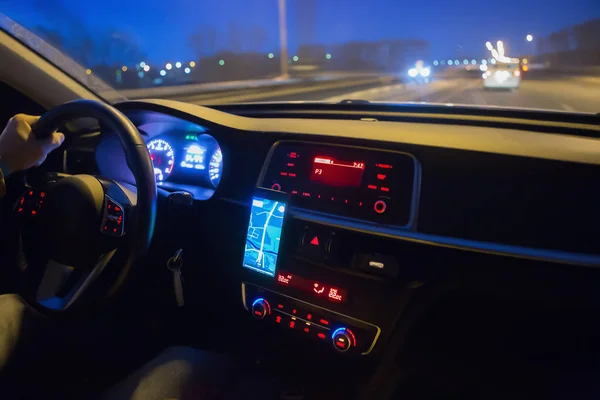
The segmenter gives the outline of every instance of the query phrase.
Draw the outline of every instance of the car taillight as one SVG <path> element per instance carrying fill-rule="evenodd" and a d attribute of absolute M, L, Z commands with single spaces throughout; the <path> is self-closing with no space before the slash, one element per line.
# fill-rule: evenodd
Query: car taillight
<path fill-rule="evenodd" d="M 520 76 L 521 73 L 519 73 L 521 72 L 517 70 L 513 72 L 513 75 L 516 76 Z"/>

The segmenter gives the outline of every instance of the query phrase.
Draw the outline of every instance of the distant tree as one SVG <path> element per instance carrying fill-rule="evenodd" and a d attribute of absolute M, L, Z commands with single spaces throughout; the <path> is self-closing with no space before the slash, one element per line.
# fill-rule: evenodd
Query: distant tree
<path fill-rule="evenodd" d="M 66 42 L 66 38 L 59 30 L 46 27 L 38 25 L 34 27 L 33 26 L 32 31 L 47 42 L 58 49 L 62 49 Z"/>
<path fill-rule="evenodd" d="M 61 27 L 61 34 L 64 32 L 62 50 L 66 51 L 70 56 L 83 65 L 90 65 L 93 63 L 94 47 L 93 39 L 91 34 L 87 28 L 76 15 L 70 12 L 68 7 L 65 7 L 60 1 L 54 0 L 36 0 L 34 6 L 37 12 L 47 17 L 48 19 L 53 21 L 54 25 Z"/>
<path fill-rule="evenodd" d="M 231 22 L 228 26 L 228 50 L 235 52 L 242 52 L 244 38 L 243 29 L 240 25 Z"/>
<path fill-rule="evenodd" d="M 133 36 L 116 28 L 112 28 L 104 32 L 94 40 L 94 58 L 96 63 L 103 64 L 132 64 L 141 62 L 147 55 L 141 50 L 137 41 Z"/>
<path fill-rule="evenodd" d="M 200 57 L 204 55 L 211 55 L 215 54 L 216 50 L 217 33 L 215 27 L 211 26 L 202 26 L 197 29 L 197 31 L 188 37 L 188 45 L 194 50 L 196 55 Z"/>
<path fill-rule="evenodd" d="M 263 50 L 266 42 L 268 38 L 268 35 L 266 31 L 263 27 L 255 25 L 251 27 L 249 33 L 248 37 L 249 45 L 249 50 L 259 52 Z"/>

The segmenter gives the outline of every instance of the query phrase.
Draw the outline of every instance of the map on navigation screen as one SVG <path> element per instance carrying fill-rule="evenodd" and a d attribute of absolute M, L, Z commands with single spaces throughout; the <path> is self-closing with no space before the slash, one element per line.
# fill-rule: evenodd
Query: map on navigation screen
<path fill-rule="evenodd" d="M 243 266 L 258 272 L 274 277 L 275 273 L 283 221 L 286 208 L 286 204 L 284 202 L 255 197 L 253 199 L 246 241 Z"/>

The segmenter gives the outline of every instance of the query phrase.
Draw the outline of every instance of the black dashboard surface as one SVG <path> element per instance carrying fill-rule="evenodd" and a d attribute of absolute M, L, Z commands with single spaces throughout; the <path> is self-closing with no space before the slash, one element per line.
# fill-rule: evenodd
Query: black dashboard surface
<path fill-rule="evenodd" d="M 563 361 L 540 361 L 533 352 L 543 351 L 537 337 L 545 335 L 544 343 L 557 339 L 589 340 L 588 334 L 564 333 L 568 324 L 600 334 L 599 313 L 581 311 L 600 309 L 597 293 L 600 277 L 594 267 L 600 266 L 600 207 L 600 189 L 600 146 L 598 125 L 560 119 L 552 123 L 505 117 L 501 127 L 493 121 L 499 116 L 474 116 L 449 124 L 421 115 L 418 121 L 400 116 L 374 120 L 365 112 L 306 117 L 271 115 L 267 118 L 245 117 L 199 106 L 167 101 L 137 101 L 117 106 L 138 126 L 183 121 L 196 125 L 217 141 L 223 156 L 222 177 L 211 198 L 186 207 L 159 206 L 159 218 L 150 263 L 162 263 L 178 248 L 185 248 L 190 303 L 200 308 L 189 317 L 198 323 L 197 312 L 212 320 L 214 341 L 225 340 L 228 346 L 259 349 L 273 358 L 294 356 L 299 362 L 279 369 L 295 376 L 328 377 L 327 362 L 337 366 L 340 373 L 357 373 L 356 385 L 364 385 L 364 398 L 379 398 L 376 391 L 395 379 L 419 383 L 435 368 L 443 370 L 435 376 L 452 376 L 452 362 L 469 364 L 469 379 L 459 375 L 445 390 L 452 392 L 460 380 L 468 388 L 470 379 L 484 379 L 485 369 L 511 368 L 514 379 L 542 379 L 564 367 Z M 406 226 L 378 222 L 297 206 L 292 215 L 297 230 L 323 228 L 345 241 L 341 251 L 349 254 L 335 266 L 306 257 L 292 257 L 285 260 L 291 271 L 350 288 L 351 302 L 327 306 L 333 311 L 372 322 L 381 328 L 381 336 L 368 360 L 344 360 L 329 351 L 318 353 L 324 362 L 309 371 L 304 368 L 316 350 L 285 332 L 275 334 L 261 326 L 247 325 L 238 334 L 225 334 L 223 328 L 237 330 L 235 321 L 252 319 L 241 307 L 240 284 L 244 279 L 241 263 L 252 195 L 264 172 L 264 165 L 275 143 L 287 141 L 364 148 L 409 154 L 418 162 L 419 175 L 415 187 L 419 195 L 412 199 L 416 217 Z M 399 261 L 399 272 L 394 279 L 349 270 L 339 265 L 351 262 L 354 249 L 372 245 L 378 254 L 385 252 Z M 76 140 L 64 159 L 76 173 L 89 168 L 84 155 L 106 138 Z M 514 337 L 532 314 L 540 324 L 534 328 L 528 325 L 523 341 Z M 393 367 L 401 359 L 415 367 L 403 375 Z M 355 385 L 331 385 L 333 395 L 354 390 Z M 494 342 L 493 359 L 485 357 L 484 338 Z M 161 187 L 164 195 L 187 187 Z M 571 320 L 576 313 L 585 314 L 586 323 Z M 524 356 L 516 368 L 514 354 Z M 276 288 L 276 283 L 263 282 L 265 287 Z M 414 350 L 402 346 L 408 339 Z M 156 135 L 178 134 L 166 130 Z"/>
<path fill-rule="evenodd" d="M 470 247 L 488 247 L 493 251 L 523 254 L 523 248 L 530 248 L 535 257 L 558 251 L 555 255 L 570 257 L 579 264 L 597 264 L 600 259 L 593 256 L 600 251 L 594 240 L 600 233 L 600 208 L 593 206 L 600 201 L 600 192 L 598 188 L 600 141 L 582 136 L 598 131 L 598 126 L 584 124 L 581 136 L 536 132 L 544 127 L 533 123 L 529 130 L 471 126 L 467 122 L 463 125 L 439 125 L 435 123 L 379 122 L 356 120 L 248 118 L 194 105 L 165 101 L 154 101 L 147 103 L 132 102 L 121 105 L 138 124 L 173 119 L 160 114 L 161 110 L 176 116 L 190 119 L 214 136 L 223 150 L 224 178 L 217 191 L 218 198 L 247 202 L 258 179 L 258 174 L 271 146 L 280 139 L 291 139 L 405 152 L 414 156 L 421 164 L 422 173 L 417 222 L 410 232 L 395 231 L 402 236 Z M 578 125 L 556 122 L 566 130 Z M 139 111 L 139 106 L 159 113 Z"/>

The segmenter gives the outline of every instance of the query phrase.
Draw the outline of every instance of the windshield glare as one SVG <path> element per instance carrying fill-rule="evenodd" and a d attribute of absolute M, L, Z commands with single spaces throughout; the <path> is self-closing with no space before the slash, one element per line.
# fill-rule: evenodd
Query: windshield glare
<path fill-rule="evenodd" d="M 200 104 L 283 101 L 338 101 L 352 99 L 387 102 L 421 102 L 545 109 L 600 113 L 600 2 L 595 0 L 526 0 L 516 3 L 477 2 L 473 0 L 432 0 L 426 3 L 377 0 L 367 2 L 356 0 L 270 0 L 256 1 L 226 0 L 201 2 L 185 0 L 131 2 L 117 1 L 22 0 L 4 2 L 0 22 L 0 28 L 19 39 L 85 85 L 101 95 L 111 92 L 118 95 L 104 98 L 168 98 Z M 514 70 L 509 80 L 490 71 Z"/>

